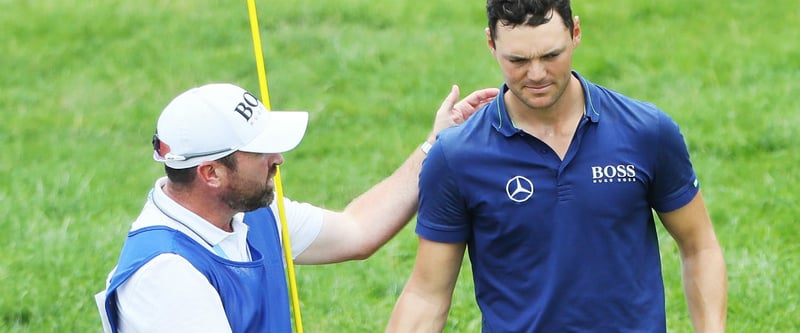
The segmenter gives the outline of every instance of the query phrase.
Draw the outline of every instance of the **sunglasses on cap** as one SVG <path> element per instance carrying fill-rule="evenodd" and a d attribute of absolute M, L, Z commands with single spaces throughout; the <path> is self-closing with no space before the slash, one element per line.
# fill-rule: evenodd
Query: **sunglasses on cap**
<path fill-rule="evenodd" d="M 170 152 L 171 148 L 167 144 L 160 140 L 157 133 L 153 134 L 152 142 L 153 148 L 157 155 L 160 160 L 165 161 L 185 161 L 194 158 L 208 156 L 230 151 L 233 150 L 229 148 L 218 150 L 206 152 L 196 153 L 192 153 L 180 155 L 174 154 Z"/>

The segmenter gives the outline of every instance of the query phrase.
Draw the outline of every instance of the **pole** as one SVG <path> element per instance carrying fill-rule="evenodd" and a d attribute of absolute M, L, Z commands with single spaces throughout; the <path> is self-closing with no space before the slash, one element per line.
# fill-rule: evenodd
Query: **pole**
<path fill-rule="evenodd" d="M 275 181 L 277 194 L 276 198 L 279 214 L 279 218 L 281 225 L 282 245 L 287 272 L 289 294 L 295 326 L 295 332 L 299 333 L 303 333 L 303 329 L 293 261 L 287 223 L 285 214 L 283 188 L 281 178 L 280 167 L 278 167 L 275 177 Z M 267 110 L 271 110 L 267 82 L 262 45 L 259 30 L 260 30 L 256 11 L 255 0 L 247 0 L 251 31 L 253 42 L 259 85 L 263 103 Z"/>

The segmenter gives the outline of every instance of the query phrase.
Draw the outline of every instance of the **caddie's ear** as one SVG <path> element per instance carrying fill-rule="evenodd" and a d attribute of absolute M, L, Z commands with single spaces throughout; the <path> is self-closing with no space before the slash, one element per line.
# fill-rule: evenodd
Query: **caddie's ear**
<path fill-rule="evenodd" d="M 580 44 L 581 38 L 581 34 L 580 21 L 579 16 L 575 16 L 573 20 L 573 25 L 574 25 L 572 34 L 573 36 L 573 46 L 576 47 Z"/>
<path fill-rule="evenodd" d="M 200 163 L 196 168 L 197 176 L 197 181 L 201 182 L 204 186 L 213 187 L 220 187 L 224 180 L 229 174 L 229 170 L 220 163 L 215 161 L 208 161 Z"/>

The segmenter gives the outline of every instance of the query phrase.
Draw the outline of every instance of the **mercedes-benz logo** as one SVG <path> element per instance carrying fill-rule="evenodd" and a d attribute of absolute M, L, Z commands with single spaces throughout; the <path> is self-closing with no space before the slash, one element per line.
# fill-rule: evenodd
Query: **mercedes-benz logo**
<path fill-rule="evenodd" d="M 506 185 L 506 191 L 509 198 L 510 199 L 515 202 L 525 202 L 533 195 L 534 189 L 532 182 L 524 176 L 515 176 L 508 181 Z"/>

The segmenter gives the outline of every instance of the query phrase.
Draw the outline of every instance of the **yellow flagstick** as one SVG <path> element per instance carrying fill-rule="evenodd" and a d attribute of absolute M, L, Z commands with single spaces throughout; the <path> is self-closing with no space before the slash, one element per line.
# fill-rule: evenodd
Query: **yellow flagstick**
<path fill-rule="evenodd" d="M 296 333 L 303 333 L 303 329 L 293 261 L 283 199 L 283 190 L 280 172 L 280 167 L 278 167 L 275 177 L 275 181 L 277 194 L 276 200 L 277 200 L 283 245 L 283 251 L 287 269 L 289 293 L 290 301 L 294 318 L 295 328 Z M 262 101 L 267 110 L 271 110 L 265 68 L 263 58 L 263 53 L 255 4 L 255 0 L 247 0 L 251 31 L 252 35 L 259 84 L 262 97 Z"/>

